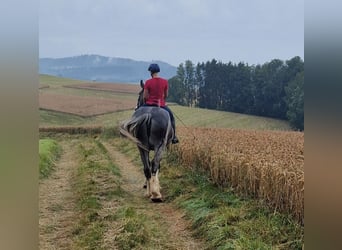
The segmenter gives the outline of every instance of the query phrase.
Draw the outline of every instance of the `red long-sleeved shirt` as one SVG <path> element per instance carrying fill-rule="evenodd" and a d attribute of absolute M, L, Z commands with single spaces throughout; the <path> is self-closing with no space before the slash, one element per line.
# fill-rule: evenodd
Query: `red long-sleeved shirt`
<path fill-rule="evenodd" d="M 168 89 L 168 82 L 166 79 L 159 77 L 155 77 L 146 81 L 145 86 L 144 84 L 144 89 L 148 91 L 148 97 L 145 103 L 149 105 L 155 105 L 163 107 L 166 105 L 165 98 L 166 98 L 165 94 L 167 93 Z"/>

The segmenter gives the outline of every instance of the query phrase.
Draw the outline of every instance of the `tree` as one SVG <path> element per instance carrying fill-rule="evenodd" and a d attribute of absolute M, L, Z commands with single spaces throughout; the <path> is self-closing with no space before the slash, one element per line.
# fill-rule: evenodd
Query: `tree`
<path fill-rule="evenodd" d="M 217 62 L 214 58 L 212 61 L 208 61 L 204 66 L 204 84 L 203 86 L 199 88 L 199 92 L 200 100 L 199 106 L 203 108 L 214 109 L 220 109 L 220 102 L 221 96 L 218 89 L 220 84 L 220 80 L 217 73 L 218 73 L 218 64 Z"/>
<path fill-rule="evenodd" d="M 196 93 L 195 95 L 196 85 L 195 71 L 194 64 L 189 60 L 185 61 L 185 66 L 182 62 L 178 67 L 177 70 L 177 74 L 175 78 L 170 79 L 172 84 L 174 85 L 176 89 L 171 90 L 171 96 L 176 94 L 179 95 L 179 98 L 176 98 L 176 96 L 170 97 L 172 98 L 178 99 L 178 103 L 189 106 L 190 106 L 194 105 Z"/>
<path fill-rule="evenodd" d="M 204 63 L 199 63 L 195 66 L 190 60 L 185 61 L 185 64 L 181 63 L 177 69 L 177 77 L 170 80 L 174 86 L 174 98 L 178 103 L 189 106 L 196 106 L 204 108 L 236 112 L 276 118 L 281 119 L 288 119 L 292 125 L 299 129 L 304 129 L 304 112 L 303 108 L 304 98 L 303 88 L 299 73 L 304 74 L 304 63 L 300 57 L 295 57 L 285 62 L 279 59 L 275 59 L 262 65 L 250 66 L 241 62 L 237 64 L 230 63 L 226 64 L 213 59 Z"/>
<path fill-rule="evenodd" d="M 287 117 L 292 127 L 296 128 L 300 130 L 304 130 L 304 71 L 297 73 L 296 77 L 291 81 L 285 89 L 286 94 L 285 101 L 287 105 Z"/>
<path fill-rule="evenodd" d="M 286 61 L 286 64 L 287 68 L 285 78 L 285 82 L 289 83 L 291 81 L 296 77 L 298 73 L 304 71 L 304 63 L 302 59 L 298 56 L 296 56 L 291 59 Z"/>
<path fill-rule="evenodd" d="M 169 90 L 168 101 L 173 102 L 175 102 L 181 105 L 186 105 L 185 89 L 181 79 L 180 79 L 178 75 L 168 80 L 169 86 Z"/>
<path fill-rule="evenodd" d="M 254 110 L 255 114 L 259 115 L 282 119 L 286 119 L 286 103 L 284 102 L 285 90 L 284 91 L 285 84 L 284 79 L 285 71 L 285 67 L 284 62 L 278 59 L 275 59 L 270 62 L 264 64 L 261 66 L 256 66 L 254 70 L 253 83 L 255 85 L 254 92 Z"/>
<path fill-rule="evenodd" d="M 195 93 L 196 87 L 195 70 L 194 65 L 191 60 L 186 60 L 185 63 L 184 80 L 184 84 L 186 93 L 187 105 L 191 107 L 194 105 Z"/>
<path fill-rule="evenodd" d="M 196 66 L 195 75 L 195 79 L 196 83 L 195 88 L 195 105 L 196 107 L 200 106 L 201 99 L 200 90 L 202 88 L 205 86 L 205 72 L 204 63 L 198 63 Z"/>
<path fill-rule="evenodd" d="M 229 91 L 229 96 L 228 98 L 229 102 L 227 106 L 226 105 L 226 110 L 234 112 L 243 113 L 250 113 L 254 102 L 253 98 L 253 94 L 251 84 L 251 71 L 248 65 L 241 62 L 237 65 L 233 65 L 230 63 L 226 66 L 229 70 L 228 69 L 229 77 L 229 83 L 226 91 Z"/>

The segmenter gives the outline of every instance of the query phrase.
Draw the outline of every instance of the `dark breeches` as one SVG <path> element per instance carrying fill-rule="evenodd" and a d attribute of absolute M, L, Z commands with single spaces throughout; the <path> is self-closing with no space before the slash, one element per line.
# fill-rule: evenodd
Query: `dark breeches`
<path fill-rule="evenodd" d="M 175 121 L 174 116 L 172 112 L 169 108 L 168 106 L 163 106 L 165 107 L 160 107 L 162 108 L 169 112 L 171 123 L 174 130 L 175 132 Z"/>

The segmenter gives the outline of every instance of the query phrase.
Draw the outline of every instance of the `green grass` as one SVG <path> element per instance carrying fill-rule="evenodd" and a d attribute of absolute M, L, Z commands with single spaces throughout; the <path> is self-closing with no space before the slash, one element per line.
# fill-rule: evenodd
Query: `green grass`
<path fill-rule="evenodd" d="M 132 110 L 113 112 L 115 113 L 110 113 L 93 117 L 84 118 L 76 115 L 68 114 L 57 112 L 52 111 L 40 110 L 39 112 L 40 116 L 40 120 L 39 125 L 42 126 L 60 126 L 71 125 L 69 126 L 75 125 L 79 126 L 80 125 L 101 125 L 107 128 L 116 127 L 123 121 L 129 118 L 133 114 Z"/>
<path fill-rule="evenodd" d="M 137 249 L 141 249 L 145 248 L 148 242 L 151 237 L 151 231 L 145 215 L 138 212 L 134 207 L 128 206 L 123 206 L 117 211 L 116 215 L 121 224 L 121 229 L 118 235 L 116 235 L 116 243 L 119 248 L 124 250 Z"/>
<path fill-rule="evenodd" d="M 97 140 L 95 141 L 97 145 L 100 150 L 104 155 L 104 157 L 108 160 L 107 169 L 111 170 L 110 171 L 110 172 L 119 177 L 121 177 L 121 174 L 119 169 L 113 162 L 109 155 L 109 153 L 107 149 L 104 146 L 99 140 Z"/>
<path fill-rule="evenodd" d="M 39 110 L 40 116 L 40 123 L 39 121 L 40 126 L 49 126 L 68 125 L 81 125 L 87 123 L 85 122 L 90 120 L 79 116 L 58 112 L 43 110 Z"/>
<path fill-rule="evenodd" d="M 176 105 L 174 106 L 170 106 L 176 117 L 176 122 L 177 126 L 184 126 L 207 127 L 236 128 L 244 129 L 267 130 L 291 130 L 291 128 L 287 121 L 269 118 L 243 114 L 228 112 L 212 110 L 196 108 L 192 108 Z"/>
<path fill-rule="evenodd" d="M 48 177 L 52 170 L 56 161 L 57 161 L 61 153 L 61 147 L 55 140 L 51 139 L 40 139 L 39 142 L 39 166 L 40 178 L 43 178 Z"/>

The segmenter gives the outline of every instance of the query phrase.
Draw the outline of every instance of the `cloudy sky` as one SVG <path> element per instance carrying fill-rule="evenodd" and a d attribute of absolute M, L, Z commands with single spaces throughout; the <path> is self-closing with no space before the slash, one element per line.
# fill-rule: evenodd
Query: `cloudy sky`
<path fill-rule="evenodd" d="M 251 64 L 257 64 L 266 62 L 276 58 L 286 60 L 296 56 L 304 57 L 304 0 L 134 0 L 41 0 L 39 12 L 39 56 L 56 58 L 86 54 L 95 54 L 113 57 L 120 57 L 146 61 L 161 60 L 176 66 L 188 59 L 194 62 L 205 62 L 214 58 L 223 62 L 232 62 L 237 63 L 241 61 Z"/>

